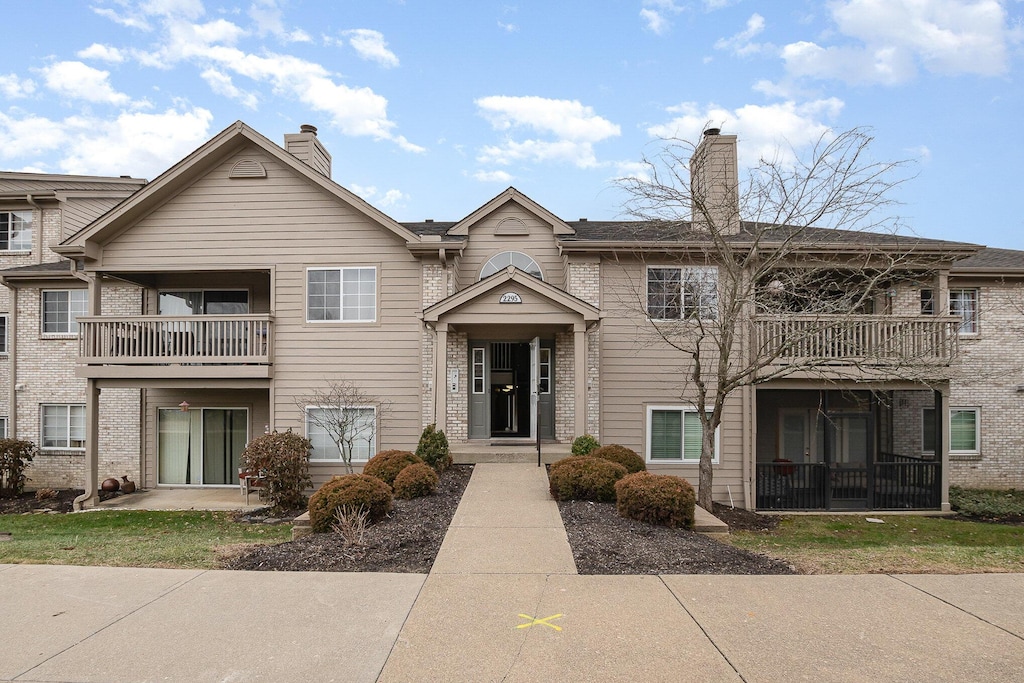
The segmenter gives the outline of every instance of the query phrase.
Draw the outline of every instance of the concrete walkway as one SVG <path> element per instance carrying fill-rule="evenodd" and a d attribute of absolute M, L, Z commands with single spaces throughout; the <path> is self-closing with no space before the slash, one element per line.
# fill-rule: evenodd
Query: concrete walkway
<path fill-rule="evenodd" d="M 949 576 L 577 576 L 554 503 L 546 497 L 546 483 L 535 465 L 479 465 L 432 571 L 431 575 L 241 572 L 18 565 L 0 565 L 0 681 L 276 681 L 681 681 L 1019 681 L 1024 670 L 1024 574 Z"/>

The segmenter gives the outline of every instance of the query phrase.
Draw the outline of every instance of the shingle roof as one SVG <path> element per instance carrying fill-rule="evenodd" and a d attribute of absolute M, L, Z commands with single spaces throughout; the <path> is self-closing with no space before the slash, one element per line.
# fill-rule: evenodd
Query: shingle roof
<path fill-rule="evenodd" d="M 24 277 L 57 276 L 70 275 L 72 264 L 70 260 L 65 259 L 60 261 L 43 263 L 11 268 L 0 271 L 0 276 L 5 277 Z"/>
<path fill-rule="evenodd" d="M 1024 251 L 986 247 L 973 255 L 959 260 L 954 263 L 951 272 L 954 274 L 966 272 L 989 271 L 1018 272 L 1024 271 Z"/>
<path fill-rule="evenodd" d="M 145 184 L 145 180 L 125 177 L 119 178 L 100 176 L 64 176 L 56 174 L 44 174 L 9 172 L 0 172 L 0 194 L 8 193 L 52 191 L 61 190 L 117 190 L 134 189 Z"/>

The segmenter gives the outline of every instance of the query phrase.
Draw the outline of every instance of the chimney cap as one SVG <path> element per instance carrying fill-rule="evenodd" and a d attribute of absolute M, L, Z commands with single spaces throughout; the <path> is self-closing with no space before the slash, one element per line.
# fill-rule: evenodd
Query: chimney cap
<path fill-rule="evenodd" d="M 316 136 L 317 130 L 316 126 L 309 124 L 301 124 L 300 127 L 300 133 L 311 133 Z"/>
<path fill-rule="evenodd" d="M 709 128 L 704 131 L 704 136 L 716 136 L 720 134 L 721 130 L 722 129 L 715 127 Z"/>

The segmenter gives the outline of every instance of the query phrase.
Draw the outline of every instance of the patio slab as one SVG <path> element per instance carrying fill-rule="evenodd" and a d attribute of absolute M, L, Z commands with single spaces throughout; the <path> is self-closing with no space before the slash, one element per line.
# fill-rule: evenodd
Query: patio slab
<path fill-rule="evenodd" d="M 251 495 L 249 505 L 237 486 L 225 488 L 162 488 L 148 489 L 129 494 L 123 494 L 99 503 L 94 509 L 149 510 L 251 510 L 267 506 L 255 495 Z"/>

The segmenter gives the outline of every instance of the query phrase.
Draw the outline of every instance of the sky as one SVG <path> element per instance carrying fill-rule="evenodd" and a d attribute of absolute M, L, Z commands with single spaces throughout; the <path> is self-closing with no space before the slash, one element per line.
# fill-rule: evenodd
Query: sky
<path fill-rule="evenodd" d="M 511 185 L 565 220 L 623 218 L 625 196 L 614 180 L 641 172 L 640 159 L 656 155 L 667 136 L 695 140 L 708 124 L 738 136 L 741 167 L 781 149 L 807 150 L 820 137 L 863 126 L 871 131 L 871 157 L 883 161 L 909 160 L 912 179 L 898 189 L 899 217 L 917 235 L 1024 250 L 1024 216 L 1019 168 L 1024 145 L 1024 0 L 835 0 L 830 2 L 717 0 L 459 1 L 437 0 L 0 0 L 8 28 L 0 68 L 0 169 L 15 171 L 155 177 L 239 118 L 278 144 L 302 124 L 313 124 L 333 158 L 333 178 L 399 221 L 460 220 Z"/>

